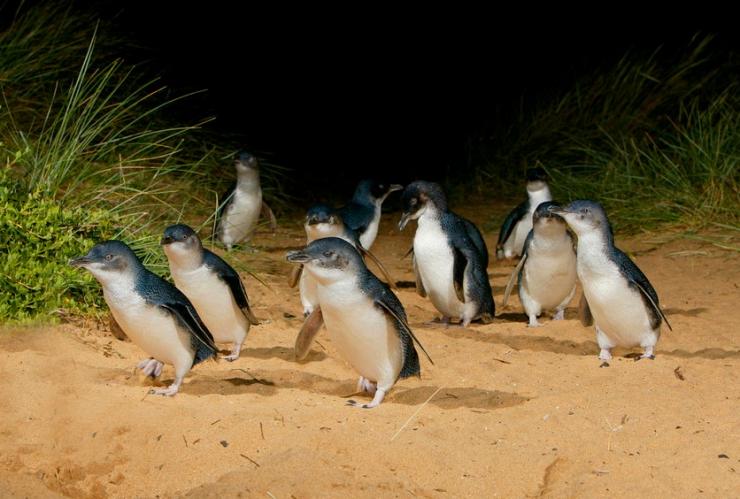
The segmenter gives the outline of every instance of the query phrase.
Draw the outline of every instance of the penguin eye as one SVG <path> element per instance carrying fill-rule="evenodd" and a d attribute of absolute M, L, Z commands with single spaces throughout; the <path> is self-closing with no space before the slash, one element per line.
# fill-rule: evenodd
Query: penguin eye
<path fill-rule="evenodd" d="M 104 257 L 106 261 L 111 261 L 113 259 L 113 255 L 111 254 L 106 254 L 108 255 L 104 255 L 106 256 Z"/>
<path fill-rule="evenodd" d="M 333 256 L 335 254 L 331 251 L 326 251 L 322 254 L 326 257 L 329 258 Z"/>
<path fill-rule="evenodd" d="M 415 206 L 418 202 L 419 201 L 415 198 L 411 198 L 410 203 L 411 206 Z"/>

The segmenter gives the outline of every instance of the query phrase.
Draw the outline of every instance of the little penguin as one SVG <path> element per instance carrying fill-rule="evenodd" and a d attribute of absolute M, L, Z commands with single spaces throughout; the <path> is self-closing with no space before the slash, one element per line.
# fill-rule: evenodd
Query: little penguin
<path fill-rule="evenodd" d="M 288 252 L 287 261 L 304 265 L 305 271 L 310 274 L 316 282 L 319 305 L 332 343 L 359 374 L 358 390 L 373 394 L 373 400 L 362 408 L 376 408 L 398 379 L 420 375 L 420 365 L 414 342 L 427 354 L 409 327 L 403 306 L 391 290 L 369 271 L 354 246 L 343 239 L 330 237 L 315 240 L 302 250 Z M 314 336 L 318 329 L 303 327 L 301 335 Z M 296 343 L 310 344 L 310 339 Z M 353 400 L 350 405 L 357 405 Z"/>
<path fill-rule="evenodd" d="M 175 379 L 170 387 L 153 389 L 149 393 L 172 396 L 177 393 L 185 376 L 193 366 L 207 359 L 217 357 L 217 350 L 211 333 L 201 320 L 196 310 L 186 296 L 170 283 L 148 270 L 125 243 L 115 240 L 98 243 L 84 256 L 70 260 L 70 265 L 87 269 L 102 285 L 104 298 L 114 318 L 128 337 L 151 357 L 138 365 L 149 375 L 161 373 L 161 363 L 174 365 Z"/>
<path fill-rule="evenodd" d="M 251 237 L 259 219 L 261 213 L 269 219 L 272 230 L 275 231 L 277 226 L 276 219 L 271 209 L 263 200 L 260 179 L 259 164 L 256 157 L 249 153 L 241 151 L 235 162 L 237 180 L 224 196 L 225 201 L 218 210 L 215 237 L 220 242 L 229 250 L 236 244 L 247 240 Z"/>
<path fill-rule="evenodd" d="M 403 186 L 396 184 L 390 185 L 367 179 L 359 182 L 351 200 L 348 204 L 337 211 L 348 228 L 357 233 L 362 247 L 366 249 L 370 249 L 376 238 L 378 232 L 382 209 L 382 204 L 390 193 L 402 190 Z"/>
<path fill-rule="evenodd" d="M 486 323 L 491 322 L 495 314 L 495 306 L 487 273 L 488 251 L 480 232 L 474 224 L 449 210 L 446 198 L 440 186 L 434 182 L 416 181 L 407 186 L 402 194 L 403 213 L 398 228 L 403 231 L 409 220 L 416 219 L 418 224 L 413 241 L 413 259 L 418 291 L 421 296 L 428 296 L 438 311 L 442 313 L 445 324 L 452 318 L 459 318 L 465 328 L 476 318 Z"/>
<path fill-rule="evenodd" d="M 553 200 L 547 181 L 547 173 L 541 168 L 531 168 L 526 171 L 526 187 L 528 198 L 512 210 L 506 218 L 501 228 L 497 244 L 496 255 L 498 259 L 515 257 L 522 254 L 524 242 L 532 227 L 532 215 L 539 204 Z"/>
<path fill-rule="evenodd" d="M 177 288 L 185 294 L 194 306 L 202 320 L 212 333 L 216 342 L 228 342 L 233 344 L 230 355 L 223 358 L 228 361 L 233 361 L 239 358 L 241 348 L 251 326 L 260 324 L 251 310 L 247 293 L 239 274 L 219 256 L 204 248 L 198 236 L 192 228 L 183 224 L 169 226 L 164 232 L 161 243 L 168 260 L 171 274 Z"/>
<path fill-rule="evenodd" d="M 307 240 L 306 245 L 317 239 L 328 237 L 338 237 L 350 243 L 365 257 L 369 257 L 377 266 L 391 287 L 396 285 L 381 262 L 368 250 L 363 247 L 357 234 L 347 228 L 338 212 L 324 204 L 315 204 L 308 209 L 304 225 Z M 315 295 L 315 286 L 312 282 L 312 279 L 302 272 L 303 267 L 298 265 L 291 274 L 289 283 L 292 288 L 299 282 L 301 298 L 304 309 L 304 315 L 309 315 L 314 309 L 316 304 Z"/>
<path fill-rule="evenodd" d="M 511 276 L 504 295 L 503 306 L 507 303 L 514 282 L 518 277 L 518 289 L 520 300 L 529 319 L 529 327 L 541 326 L 536 318 L 545 310 L 554 310 L 553 320 L 563 320 L 564 310 L 575 294 L 576 286 L 576 256 L 573 239 L 563 218 L 549 211 L 560 207 L 552 202 L 544 202 L 537 207 L 533 215 L 533 228 L 525 241 L 522 258 Z"/>
<path fill-rule="evenodd" d="M 615 346 L 628 347 L 640 346 L 645 349 L 641 358 L 654 358 L 654 349 L 660 335 L 660 327 L 663 320 L 672 329 L 659 304 L 658 295 L 648 279 L 632 260 L 614 245 L 612 229 L 604 209 L 599 203 L 588 200 L 577 200 L 562 208 L 554 208 L 552 212 L 563 217 L 578 237 L 577 250 L 577 275 L 582 284 L 585 300 L 595 324 L 597 342 L 601 350 L 599 357 L 603 362 L 602 366 L 607 366 L 611 356 L 610 350 Z"/>

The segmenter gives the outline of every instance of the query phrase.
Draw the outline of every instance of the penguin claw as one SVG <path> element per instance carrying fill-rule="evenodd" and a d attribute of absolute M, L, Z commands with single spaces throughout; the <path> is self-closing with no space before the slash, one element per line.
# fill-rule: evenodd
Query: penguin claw
<path fill-rule="evenodd" d="M 354 400 L 351 399 L 347 401 L 345 405 L 348 406 L 357 406 L 357 402 Z"/>
<path fill-rule="evenodd" d="M 600 364 L 599 368 L 600 367 L 601 368 L 610 367 L 610 364 L 608 362 L 604 361 Z"/>
<path fill-rule="evenodd" d="M 653 354 L 647 355 L 649 354 L 642 354 L 644 355 L 636 356 L 634 359 L 635 363 L 636 362 L 642 359 L 646 359 L 655 360 L 655 355 Z"/>
<path fill-rule="evenodd" d="M 237 354 L 231 354 L 227 356 L 222 357 L 224 358 L 222 359 L 228 362 L 232 362 L 236 361 L 239 357 L 239 355 Z"/>

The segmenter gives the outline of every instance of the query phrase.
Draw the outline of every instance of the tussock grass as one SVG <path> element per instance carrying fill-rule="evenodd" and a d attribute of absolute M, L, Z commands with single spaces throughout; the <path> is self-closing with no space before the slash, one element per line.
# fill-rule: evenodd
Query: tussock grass
<path fill-rule="evenodd" d="M 86 253 L 94 243 L 113 238 L 125 240 L 154 272 L 168 274 L 167 263 L 159 244 L 162 230 L 169 224 L 182 221 L 196 227 L 205 225 L 214 209 L 213 199 L 228 187 L 218 173 L 234 177 L 232 161 L 224 163 L 229 145 L 211 140 L 200 128 L 207 120 L 198 123 L 174 125 L 167 120 L 167 109 L 190 94 L 170 99 L 158 80 L 143 77 L 139 69 L 111 56 L 111 39 L 90 19 L 44 4 L 19 15 L 0 35 L 0 91 L 3 99 L 0 108 L 0 246 L 6 256 L 0 272 L 0 317 L 7 322 L 46 321 L 70 313 L 94 313 L 103 310 L 101 292 L 89 274 L 67 267 L 68 259 Z M 268 199 L 281 196 L 279 170 L 263 162 L 263 175 Z M 96 50 L 102 38 L 103 51 Z"/>
<path fill-rule="evenodd" d="M 737 190 L 740 180 L 740 101 L 736 78 L 740 65 L 737 60 L 717 58 L 712 54 L 712 37 L 695 37 L 682 54 L 670 58 L 659 50 L 647 55 L 629 53 L 611 67 L 596 72 L 577 81 L 572 88 L 546 103 L 537 104 L 514 125 L 496 137 L 495 145 L 487 142 L 479 153 L 488 160 L 480 162 L 480 174 L 492 180 L 501 178 L 521 186 L 520 176 L 525 168 L 540 165 L 550 173 L 556 197 L 562 201 L 585 197 L 604 203 L 617 229 L 629 231 L 666 224 L 680 225 L 696 229 L 718 221 L 736 227 L 740 221 L 740 198 Z"/>

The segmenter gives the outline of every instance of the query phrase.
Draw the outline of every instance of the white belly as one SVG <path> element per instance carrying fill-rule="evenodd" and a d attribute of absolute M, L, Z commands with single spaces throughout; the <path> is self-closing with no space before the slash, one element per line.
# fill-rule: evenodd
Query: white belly
<path fill-rule="evenodd" d="M 262 204 L 262 196 L 261 189 L 258 189 L 254 192 L 245 192 L 238 189 L 233 194 L 232 200 L 226 210 L 220 223 L 220 230 L 222 242 L 227 245 L 232 245 L 244 240 L 247 236 L 251 235 L 257 224 L 261 210 Z"/>
<path fill-rule="evenodd" d="M 349 279 L 325 286 L 320 283 L 316 287 L 325 324 L 333 344 L 342 356 L 361 376 L 378 383 L 379 388 L 388 389 L 395 383 L 403 365 L 403 357 L 400 339 L 394 326 L 383 311 L 377 308 L 356 286 L 353 280 Z"/>
<path fill-rule="evenodd" d="M 193 271 L 187 272 L 172 272 L 173 278 L 178 289 L 184 293 L 192 303 L 201 319 L 212 334 L 216 342 L 237 342 L 240 346 L 246 337 L 249 330 L 250 324 L 238 306 L 227 284 L 222 281 L 205 266 L 202 266 Z"/>
<path fill-rule="evenodd" d="M 437 220 L 424 220 L 420 218 L 414 240 L 414 254 L 421 279 L 428 296 L 437 310 L 447 317 L 454 318 L 462 317 L 464 305 L 457 297 L 454 286 L 453 275 L 454 258 L 453 251 Z"/>
<path fill-rule="evenodd" d="M 542 310 L 554 310 L 564 302 L 573 292 L 576 282 L 576 257 L 569 239 L 565 238 L 563 245 L 551 248 L 547 251 L 537 251 L 532 243 L 528 252 L 528 257 L 522 273 L 522 287 L 531 298 L 539 304 Z"/>
<path fill-rule="evenodd" d="M 176 322 L 170 314 L 154 306 L 149 305 L 137 294 L 125 289 L 104 287 L 104 297 L 116 321 L 128 337 L 148 355 L 164 363 L 187 369 L 191 367 L 194 357 L 194 352 L 191 345 L 189 333 L 178 326 Z"/>
<path fill-rule="evenodd" d="M 579 244 L 577 270 L 596 326 L 600 328 L 615 346 L 630 347 L 640 345 L 647 337 L 654 337 L 654 332 L 650 325 L 650 319 L 639 291 L 629 287 L 626 280 L 621 275 L 616 265 L 597 252 L 589 249 L 582 249 L 583 245 Z"/>
<path fill-rule="evenodd" d="M 360 242 L 365 249 L 370 249 L 376 238 L 378 233 L 380 220 L 381 216 L 381 210 L 380 206 L 376 206 L 374 216 L 367 229 L 360 237 Z"/>

